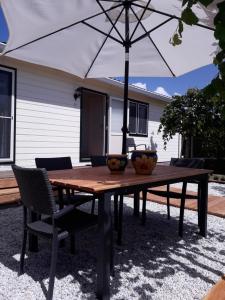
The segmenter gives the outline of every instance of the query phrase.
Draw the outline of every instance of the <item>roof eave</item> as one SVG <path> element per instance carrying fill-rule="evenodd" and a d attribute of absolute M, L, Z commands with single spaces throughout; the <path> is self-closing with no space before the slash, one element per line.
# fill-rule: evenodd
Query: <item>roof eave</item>
<path fill-rule="evenodd" d="M 135 92 L 139 93 L 148 97 L 153 97 L 151 98 L 156 99 L 164 102 L 169 103 L 173 100 L 172 97 L 170 97 L 160 94 L 153 92 L 137 87 L 133 85 L 129 85 L 129 90 Z M 110 78 L 101 78 L 100 81 L 111 84 L 112 85 L 122 88 L 124 84 L 121 82 L 117 80 Z"/>

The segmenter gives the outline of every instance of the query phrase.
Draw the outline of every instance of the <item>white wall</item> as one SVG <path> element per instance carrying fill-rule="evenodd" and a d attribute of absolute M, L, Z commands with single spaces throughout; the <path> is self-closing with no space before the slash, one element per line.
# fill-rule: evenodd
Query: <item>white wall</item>
<path fill-rule="evenodd" d="M 146 144 L 151 149 L 157 150 L 158 157 L 158 161 L 162 162 L 165 161 L 170 161 L 170 157 L 178 157 L 178 147 L 179 140 L 177 135 L 168 143 L 166 151 L 164 148 L 163 142 L 162 135 L 158 133 L 158 129 L 160 124 L 160 117 L 165 107 L 165 105 L 158 103 L 152 101 L 149 105 L 149 110 L 148 133 L 148 137 L 143 137 L 127 136 L 134 138 L 135 144 Z M 109 152 L 114 153 L 120 153 L 122 146 L 122 133 L 118 131 L 113 133 L 112 128 L 112 124 L 110 124 L 111 131 L 110 136 Z M 122 103 L 121 99 L 111 97 L 110 106 L 110 116 L 116 113 L 114 107 L 114 103 L 113 99 L 118 101 Z M 121 117 L 117 117 L 113 119 L 118 121 L 118 123 L 121 122 Z M 122 124 L 118 124 L 118 128 L 122 128 Z M 137 149 L 142 149 L 141 147 Z"/>
<path fill-rule="evenodd" d="M 74 165 L 79 164 L 80 128 L 80 100 L 75 101 L 73 95 L 77 85 L 75 77 L 43 68 L 20 62 L 15 62 L 4 57 L 0 59 L 0 64 L 17 69 L 17 92 L 16 115 L 16 164 L 29 167 L 33 167 L 35 157 L 70 156 Z M 159 161 L 166 161 L 170 160 L 171 156 L 177 156 L 178 146 L 178 140 L 176 136 L 168 145 L 167 151 L 163 150 L 163 143 L 161 138 L 158 134 L 159 119 L 164 107 L 159 101 L 150 103 L 149 108 L 149 124 L 148 128 L 149 132 L 148 137 L 135 137 L 136 144 L 143 143 L 148 145 L 153 142 L 158 150 Z M 109 152 L 114 153 L 120 153 L 122 141 L 122 133 L 109 133 Z M 10 165 L 0 165 L 0 170 L 6 170 L 10 169 Z M 111 116 L 112 108 L 110 105 L 109 116 Z M 109 132 L 110 132 L 111 122 L 109 117 Z"/>
<path fill-rule="evenodd" d="M 55 75 L 51 73 L 47 73 L 29 65 L 19 66 L 13 66 L 17 68 L 17 92 L 16 115 L 16 164 L 30 167 L 34 166 L 34 157 L 71 156 L 73 164 L 79 164 L 80 123 L 80 105 L 79 100 L 75 102 L 73 95 L 76 85 L 72 78 Z M 0 166 L 1 169 L 7 169 L 10 167 Z M 10 67 L 9 63 L 7 66 Z"/>

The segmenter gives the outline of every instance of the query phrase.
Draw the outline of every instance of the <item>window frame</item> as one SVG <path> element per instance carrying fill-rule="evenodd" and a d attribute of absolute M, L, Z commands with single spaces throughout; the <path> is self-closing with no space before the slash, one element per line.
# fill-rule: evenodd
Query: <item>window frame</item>
<path fill-rule="evenodd" d="M 12 75 L 12 79 L 11 86 L 12 90 L 11 99 L 11 123 L 10 142 L 10 157 L 8 158 L 0 158 L 0 165 L 3 165 L 15 163 L 15 157 L 16 137 L 16 100 L 17 96 L 16 92 L 17 80 L 17 69 L 12 67 L 10 67 L 3 65 L 0 64 L 0 70 L 11 73 Z"/>
<path fill-rule="evenodd" d="M 149 104 L 145 102 L 137 101 L 138 100 L 129 99 L 129 126 L 128 124 L 129 132 L 129 136 L 144 137 L 148 137 L 148 132 L 149 114 Z M 146 134 L 138 132 L 139 126 L 139 105 L 145 106 L 147 109 L 147 114 L 146 123 L 147 121 L 146 128 Z M 136 105 L 136 132 L 130 132 L 130 103 L 132 103 Z"/>

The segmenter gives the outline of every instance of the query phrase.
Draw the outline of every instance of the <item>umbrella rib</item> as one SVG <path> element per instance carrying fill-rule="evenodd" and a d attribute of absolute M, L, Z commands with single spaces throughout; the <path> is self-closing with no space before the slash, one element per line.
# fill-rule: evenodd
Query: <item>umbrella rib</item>
<path fill-rule="evenodd" d="M 23 44 L 17 47 L 7 51 L 3 54 L 5 55 L 21 48 L 29 45 L 45 38 L 58 33 L 64 30 L 72 27 L 83 23 L 84 22 L 99 16 L 104 14 L 104 12 L 100 12 L 93 15 L 91 16 L 79 21 L 63 27 L 59 29 L 47 34 L 33 40 L 29 42 Z M 110 11 L 114 9 L 122 6 L 122 4 L 118 4 L 112 8 L 112 7 L 104 11 L 106 11 L 106 12 Z"/>
<path fill-rule="evenodd" d="M 152 8 L 150 8 L 148 6 L 147 10 L 163 15 L 177 20 L 181 20 L 182 22 L 182 18 L 181 17 L 177 17 L 177 16 L 166 13 Z M 213 31 L 215 31 L 215 29 L 211 27 L 201 24 L 198 23 L 193 25 L 200 27 Z M 137 7 L 145 9 L 147 7 L 136 3 L 131 4 Z"/>
<path fill-rule="evenodd" d="M 125 1 L 123 0 L 99 0 L 102 2 L 112 2 L 119 3 L 117 2 L 121 3 Z M 132 1 L 132 3 L 140 0 L 130 0 L 131 3 Z"/>
<path fill-rule="evenodd" d="M 142 27 L 150 41 L 153 45 L 164 62 L 171 73 L 173 77 L 174 76 L 175 78 L 175 75 L 169 65 L 159 49 L 158 48 L 151 37 L 150 36 L 150 32 L 149 34 L 145 27 L 142 23 L 141 21 L 140 23 L 141 27 Z M 134 11 L 132 7 L 131 9 L 136 18 L 138 18 L 138 16 L 137 16 L 135 11 Z"/>
<path fill-rule="evenodd" d="M 162 59 L 163 59 L 164 62 L 171 73 L 173 77 L 177 77 L 176 76 L 173 72 L 169 65 L 164 57 L 161 52 L 156 45 L 150 35 L 149 34 L 149 38 L 152 43 Z"/>
<path fill-rule="evenodd" d="M 109 37 L 106 37 L 102 44 L 102 45 L 98 51 L 89 68 L 86 74 L 85 73 L 85 77 L 86 79 L 88 75 L 96 60 L 101 51 L 105 44 L 108 38 Z M 114 27 L 118 21 L 124 10 L 124 6 L 123 8 L 118 16 L 111 29 L 109 32 L 109 34 L 111 33 Z"/>
<path fill-rule="evenodd" d="M 150 35 L 149 34 L 159 28 L 167 23 L 173 19 L 171 16 L 170 18 L 169 18 L 163 22 L 159 24 L 150 30 L 148 32 L 146 29 L 146 33 L 142 35 L 135 39 L 136 40 L 131 41 L 131 44 L 133 44 L 139 41 L 140 40 L 141 40 L 146 37 Z"/>
<path fill-rule="evenodd" d="M 115 23 L 113 23 L 112 19 L 110 17 L 107 12 L 106 12 L 104 8 L 100 2 L 101 1 L 97 0 L 97 2 L 100 7 L 105 14 L 107 18 L 113 27 L 112 29 L 115 29 L 117 33 L 123 42 L 124 42 L 124 39 L 119 31 L 115 25 L 117 24 Z"/>
<path fill-rule="evenodd" d="M 151 1 L 152 0 L 149 0 L 140 17 L 139 19 L 138 17 L 135 13 L 135 15 L 138 21 L 130 37 L 130 39 L 131 41 L 140 23 L 141 22 L 144 15 L 147 9 L 147 8 L 149 5 Z M 132 10 L 134 14 L 134 9 L 133 11 L 132 7 L 130 7 Z"/>
<path fill-rule="evenodd" d="M 107 33 L 106 33 L 103 31 L 97 28 L 90 24 L 85 21 L 82 21 L 82 25 L 83 24 L 102 34 L 106 36 L 108 39 L 108 37 L 119 43 L 123 45 L 123 42 Z"/>

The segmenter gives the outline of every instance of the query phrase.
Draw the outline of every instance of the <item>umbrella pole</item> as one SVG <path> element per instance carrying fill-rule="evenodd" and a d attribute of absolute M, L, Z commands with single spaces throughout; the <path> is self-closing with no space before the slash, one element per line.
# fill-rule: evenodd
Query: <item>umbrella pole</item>
<path fill-rule="evenodd" d="M 124 87 L 124 95 L 123 112 L 123 124 L 122 131 L 123 135 L 122 142 L 122 154 L 126 154 L 127 150 L 127 135 L 128 131 L 127 124 L 127 119 L 128 101 L 128 89 L 129 71 L 129 57 L 125 62 L 125 70 Z M 129 51 L 127 52 L 125 52 L 126 60 L 128 55 L 129 56 Z"/>
<path fill-rule="evenodd" d="M 130 5 L 129 1 L 124 1 L 125 13 L 125 21 L 126 19 L 125 26 L 125 44 L 124 42 L 125 50 L 125 66 L 124 85 L 124 97 L 123 110 L 123 114 L 122 141 L 122 154 L 126 154 L 127 152 L 127 135 L 128 131 L 127 124 L 127 120 L 128 100 L 128 93 L 129 73 L 129 54 L 130 46 L 129 27 L 129 13 Z"/>

